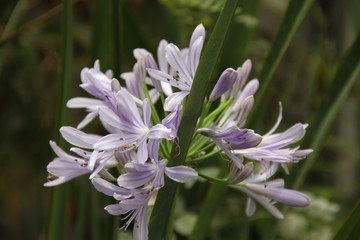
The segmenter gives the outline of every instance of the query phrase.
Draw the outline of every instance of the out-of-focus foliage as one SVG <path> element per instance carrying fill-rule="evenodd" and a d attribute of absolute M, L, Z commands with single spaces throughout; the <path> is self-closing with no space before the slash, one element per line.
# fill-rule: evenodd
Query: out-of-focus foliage
<path fill-rule="evenodd" d="M 53 158 L 48 142 L 55 134 L 55 110 L 59 80 L 61 15 L 56 14 L 27 28 L 5 42 L 1 42 L 2 35 L 17 1 L 5 0 L 0 3 L 0 50 L 6 50 L 0 73 L 0 124 L 1 128 L 0 149 L 1 168 L 0 201 L 0 239 L 44 239 L 44 226 L 50 190 L 42 186 L 46 179 L 46 165 Z M 281 100 L 285 111 L 284 128 L 296 122 L 310 122 L 333 78 L 345 52 L 360 29 L 360 3 L 356 0 L 321 0 L 314 3 L 276 71 L 270 95 L 266 103 L 267 115 L 261 121 L 263 132 L 273 125 L 278 111 L 277 101 Z M 358 80 L 350 93 L 326 141 L 319 157 L 312 168 L 302 188 L 314 194 L 314 202 L 309 208 L 288 211 L 286 220 L 280 222 L 278 232 L 281 239 L 295 239 L 305 233 L 311 239 L 330 239 L 343 221 L 359 196 L 360 188 L 358 183 L 360 132 L 359 126 L 360 116 L 360 86 Z M 156 0 L 123 0 L 120 11 L 121 67 L 122 71 L 129 71 L 134 61 L 132 50 L 137 47 L 147 48 L 154 52 L 160 38 L 185 45 L 191 31 L 201 21 L 206 27 L 209 35 L 224 1 Z M 250 58 L 255 66 L 251 76 L 257 77 L 287 5 L 287 0 L 264 0 L 253 6 L 248 1 L 241 1 L 224 51 L 226 62 L 218 64 L 221 71 L 224 66 L 238 67 L 244 59 Z M 245 218 L 243 196 L 237 192 L 229 190 L 218 207 L 208 235 L 213 239 L 247 239 L 259 239 L 267 229 L 262 223 L 271 216 L 261 209 L 250 219 Z M 78 87 L 80 69 L 91 64 L 94 48 L 92 39 L 93 25 L 97 10 L 92 0 L 79 0 L 74 5 L 74 65 L 73 86 L 76 96 L 85 94 Z M 177 239 L 185 239 L 190 232 L 190 224 L 196 217 L 209 184 L 204 182 L 188 187 L 183 199 L 179 199 L 176 214 L 175 229 Z M 60 4 L 59 0 L 32 0 L 27 2 L 15 30 Z M 69 234 L 73 236 L 78 230 L 76 226 L 80 210 L 84 206 L 90 207 L 88 192 L 83 202 L 77 200 L 78 189 L 85 184 L 77 179 L 72 186 L 69 200 Z M 104 60 L 104 69 L 114 68 L 113 45 L 109 42 L 104 51 L 108 59 Z M 106 215 L 101 209 L 106 205 L 104 201 L 98 203 L 100 229 L 106 229 Z M 84 239 L 91 239 L 90 220 L 84 223 Z M 241 27 L 249 30 L 248 42 L 244 43 L 243 36 L 237 36 Z M 83 118 L 73 111 L 74 123 Z M 104 24 L 112 24 L 111 19 L 103 19 Z M 121 239 L 126 239 L 126 233 L 121 233 Z M 111 41 L 111 27 L 110 34 L 107 41 Z"/>

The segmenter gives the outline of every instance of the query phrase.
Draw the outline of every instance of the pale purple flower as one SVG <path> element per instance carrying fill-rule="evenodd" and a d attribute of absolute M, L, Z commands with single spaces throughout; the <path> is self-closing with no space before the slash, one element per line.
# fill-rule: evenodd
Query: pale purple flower
<path fill-rule="evenodd" d="M 201 51 L 202 50 L 205 38 L 205 31 L 204 27 L 200 23 L 194 31 L 191 38 L 189 48 L 187 49 L 181 50 L 175 45 L 171 43 L 165 47 L 165 56 L 168 63 L 172 67 L 173 71 L 165 72 L 157 69 L 151 68 L 147 68 L 149 74 L 151 78 L 167 83 L 174 87 L 178 88 L 182 91 L 171 94 L 166 100 L 163 108 L 167 111 L 173 111 L 177 105 L 181 104 L 182 100 L 189 94 L 195 74 L 197 67 L 198 67 Z"/>
<path fill-rule="evenodd" d="M 245 193 L 249 197 L 247 201 L 246 213 L 249 217 L 255 212 L 256 206 L 253 200 L 255 200 L 270 212 L 274 216 L 283 219 L 283 214 L 274 206 L 274 202 L 271 200 L 291 206 L 300 207 L 304 207 L 310 204 L 310 200 L 309 197 L 302 193 L 294 190 L 284 188 L 284 179 L 267 180 L 270 178 L 276 173 L 278 167 L 278 163 L 261 163 L 260 170 L 258 173 L 251 173 L 252 165 L 247 165 L 241 169 L 232 166 L 231 184 L 229 186 Z"/>
<path fill-rule="evenodd" d="M 252 160 L 259 161 L 266 161 L 283 163 L 290 162 L 297 162 L 305 157 L 313 151 L 311 149 L 299 150 L 299 147 L 290 148 L 286 148 L 287 146 L 297 142 L 302 139 L 305 134 L 305 130 L 308 125 L 306 124 L 297 123 L 285 131 L 280 133 L 272 134 L 277 128 L 282 118 L 282 108 L 280 103 L 280 110 L 279 114 L 278 119 L 272 129 L 268 133 L 263 136 L 261 143 L 256 146 L 252 148 L 240 149 L 233 149 L 232 153 L 236 155 L 240 155 Z"/>
<path fill-rule="evenodd" d="M 82 84 L 79 85 L 90 94 L 100 99 L 101 100 L 83 97 L 77 97 L 70 99 L 67 103 L 67 107 L 72 108 L 85 108 L 89 112 L 83 120 L 78 124 L 77 128 L 80 129 L 84 127 L 92 121 L 98 114 L 98 109 L 103 106 L 107 105 L 108 98 L 112 96 L 111 81 L 113 74 L 111 70 L 106 71 L 105 73 L 101 72 L 100 67 L 100 63 L 97 59 L 94 64 L 93 68 L 84 68 L 81 72 L 81 78 Z"/>
<path fill-rule="evenodd" d="M 213 90 L 209 98 L 210 101 L 214 101 L 216 100 L 222 95 L 232 88 L 237 79 L 238 75 L 236 71 L 234 69 L 230 68 L 228 68 L 222 73 Z"/>
<path fill-rule="evenodd" d="M 238 167 L 241 167 L 243 160 L 237 157 L 232 153 L 231 149 L 244 149 L 251 148 L 257 146 L 261 142 L 262 138 L 260 135 L 256 134 L 253 130 L 247 129 L 241 129 L 235 126 L 225 128 L 220 127 L 210 128 L 202 128 L 198 129 L 198 132 L 203 135 L 209 137 L 224 151 L 226 155 L 230 157 Z"/>
<path fill-rule="evenodd" d="M 160 161 L 153 160 L 149 163 L 142 164 L 134 162 L 129 163 L 125 166 L 126 168 L 126 173 L 121 175 L 118 179 L 118 185 L 130 189 L 138 188 L 147 184 L 155 189 L 159 189 L 164 186 L 164 174 L 168 176 L 171 179 L 177 182 L 183 183 L 191 181 L 197 179 L 197 172 L 191 168 L 184 166 L 166 167 L 167 162 L 166 158 Z"/>
<path fill-rule="evenodd" d="M 117 114 L 107 108 L 101 108 L 99 112 L 100 118 L 102 122 L 109 126 L 112 133 L 101 138 L 94 144 L 94 148 L 96 151 L 111 150 L 122 150 L 119 148 L 133 149 L 137 149 L 137 161 L 143 163 L 148 159 L 148 142 L 165 138 L 171 140 L 171 129 L 168 128 L 161 124 L 150 127 L 151 108 L 146 98 L 143 103 L 142 118 L 134 101 L 129 93 L 122 88 L 117 94 L 116 97 Z"/>
<path fill-rule="evenodd" d="M 147 50 L 143 49 L 134 49 L 134 55 L 137 60 L 133 68 L 133 72 L 126 72 L 121 74 L 121 78 L 125 80 L 127 90 L 135 97 L 142 100 L 145 99 L 144 83 L 150 86 L 154 86 L 156 87 L 149 90 L 149 95 L 154 104 L 158 99 L 162 90 L 161 86 L 159 82 L 151 79 L 151 78 L 146 77 L 146 68 L 150 65 L 156 67 L 156 64 L 151 54 Z"/>
<path fill-rule="evenodd" d="M 247 117 L 253 107 L 254 99 L 253 95 L 255 94 L 259 86 L 259 83 L 257 79 L 253 79 L 246 84 L 243 89 L 238 91 L 236 95 L 234 96 L 234 100 L 227 110 L 222 118 L 219 123 L 219 125 L 224 127 L 237 126 L 241 127 L 244 126 Z"/>
<path fill-rule="evenodd" d="M 109 196 L 113 197 L 118 200 L 124 200 L 133 197 L 134 194 L 133 193 L 130 189 L 127 189 L 111 183 L 101 178 L 97 177 L 91 179 L 92 184 L 93 184 L 97 191 L 101 192 Z"/>
<path fill-rule="evenodd" d="M 79 157 L 77 157 L 70 155 L 65 152 L 52 141 L 50 141 L 50 145 L 57 156 L 53 161 L 48 164 L 47 169 L 49 173 L 49 177 L 48 178 L 49 182 L 45 183 L 44 186 L 55 186 L 64 183 L 77 177 L 83 175 L 90 173 L 90 171 L 87 166 L 89 157 L 91 153 L 86 151 L 82 151 L 79 155 Z"/>
<path fill-rule="evenodd" d="M 231 88 L 230 94 L 232 97 L 236 97 L 239 93 L 245 84 L 247 80 L 252 67 L 251 59 L 250 61 L 249 59 L 245 61 L 241 67 L 237 69 L 237 78 L 235 84 L 234 83 L 232 90 Z"/>
<path fill-rule="evenodd" d="M 88 149 L 94 149 L 94 144 L 98 142 L 101 138 L 101 136 L 90 134 L 85 133 L 77 129 L 70 127 L 61 127 L 60 131 L 62 135 L 65 140 L 73 145 L 83 148 Z M 113 166 L 113 162 L 117 162 L 116 161 L 113 150 L 101 151 L 95 150 L 88 155 L 88 163 L 86 164 L 91 172 L 90 178 L 94 177 L 108 165 Z"/>
<path fill-rule="evenodd" d="M 127 215 L 122 219 L 127 221 L 119 230 L 126 230 L 131 223 L 134 222 L 133 232 L 133 236 L 135 240 L 148 240 L 147 213 L 148 203 L 153 193 L 152 191 L 151 194 L 139 194 L 135 194 L 133 198 L 123 200 L 116 204 L 112 204 L 105 207 L 105 209 L 109 214 L 114 215 Z"/>

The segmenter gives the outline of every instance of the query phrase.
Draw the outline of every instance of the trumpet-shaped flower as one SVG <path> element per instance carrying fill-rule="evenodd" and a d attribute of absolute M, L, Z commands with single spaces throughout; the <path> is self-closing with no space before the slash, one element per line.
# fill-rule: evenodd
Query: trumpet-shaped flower
<path fill-rule="evenodd" d="M 189 48 L 187 49 L 181 50 L 175 45 L 171 43 L 165 47 L 165 57 L 167 61 L 173 70 L 168 72 L 164 72 L 155 68 L 146 68 L 151 78 L 157 80 L 167 83 L 174 87 L 178 88 L 182 91 L 173 93 L 166 99 L 164 107 L 165 111 L 173 111 L 175 107 L 179 105 L 185 97 L 189 94 L 192 84 L 199 61 L 205 38 L 205 31 L 204 27 L 200 23 L 196 28 L 193 33 L 191 38 Z M 162 60 L 162 68 L 165 69 L 166 63 L 165 65 Z"/>
<path fill-rule="evenodd" d="M 148 139 L 150 144 L 152 141 L 165 138 L 171 140 L 171 130 L 160 123 L 152 127 L 150 125 L 151 109 L 147 99 L 144 100 L 143 105 L 142 114 L 143 118 L 142 119 L 134 101 L 129 93 L 122 88 L 116 95 L 116 101 L 117 113 L 114 112 L 107 108 L 101 108 L 99 112 L 101 121 L 109 126 L 112 133 L 101 138 L 94 144 L 94 148 L 96 151 L 111 150 L 123 148 L 130 149 L 137 149 L 137 161 L 143 163 L 148 159 Z"/>
<path fill-rule="evenodd" d="M 302 207 L 309 205 L 310 201 L 309 197 L 302 193 L 294 190 L 284 188 L 284 179 L 267 180 L 270 178 L 276 173 L 278 167 L 278 163 L 262 163 L 258 173 L 251 172 L 252 164 L 240 169 L 237 167 L 233 167 L 230 187 L 237 189 L 245 193 L 249 197 L 247 202 L 246 213 L 249 217 L 256 211 L 256 206 L 253 200 L 255 200 L 270 212 L 274 217 L 282 219 L 284 215 L 274 206 L 274 202 L 272 200 L 291 206 Z"/>
<path fill-rule="evenodd" d="M 90 156 L 90 152 L 83 151 L 78 155 L 81 157 L 76 157 L 68 154 L 65 152 L 52 141 L 50 141 L 50 145 L 57 156 L 53 161 L 48 164 L 47 169 L 49 173 L 49 177 L 48 178 L 49 182 L 45 183 L 44 186 L 55 186 L 66 182 L 79 176 L 87 174 L 91 172 L 88 168 L 88 160 Z"/>

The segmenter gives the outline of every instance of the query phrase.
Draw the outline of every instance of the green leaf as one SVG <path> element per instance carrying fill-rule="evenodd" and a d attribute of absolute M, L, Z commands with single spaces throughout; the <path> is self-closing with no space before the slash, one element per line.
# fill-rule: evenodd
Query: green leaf
<path fill-rule="evenodd" d="M 348 51 L 348 53 L 342 64 L 339 68 L 331 85 L 313 120 L 309 123 L 309 128 L 302 143 L 302 148 L 310 148 L 314 149 L 314 152 L 310 154 L 308 158 L 297 164 L 292 166 L 291 173 L 286 181 L 288 186 L 293 189 L 298 189 L 302 184 L 310 168 L 316 159 L 326 136 L 334 121 L 350 90 L 353 85 L 360 70 L 360 33 L 352 46 Z M 273 239 L 275 234 L 276 225 L 279 221 L 273 220 L 268 224 L 268 231 L 263 235 L 263 239 Z M 283 205 L 282 210 L 287 209 Z"/>
<path fill-rule="evenodd" d="M 178 133 L 179 143 L 179 147 L 174 143 L 169 164 L 169 165 L 174 166 L 183 164 L 185 161 L 195 127 L 202 108 L 206 93 L 215 86 L 215 79 L 211 78 L 216 66 L 224 41 L 227 32 L 238 1 L 236 0 L 227 0 L 215 26 L 212 34 L 207 44 L 198 67 L 194 80 L 191 91 L 189 95 L 187 104 L 185 107 Z M 166 178 L 166 180 L 164 188 L 160 190 L 151 217 L 149 225 L 149 239 L 161 239 L 164 234 L 166 228 L 166 224 L 170 221 L 170 213 L 177 189 L 178 184 Z M 204 86 L 207 86 L 207 91 L 204 91 Z"/>
<path fill-rule="evenodd" d="M 349 239 L 349 240 L 358 238 L 360 235 L 360 201 L 359 199 L 355 206 L 350 215 L 345 222 L 341 227 L 334 238 L 334 240 L 345 240 Z"/>
<path fill-rule="evenodd" d="M 91 51 L 91 66 L 96 59 L 100 60 L 100 68 L 104 71 L 110 68 L 110 51 L 112 37 L 112 30 L 114 29 L 112 26 L 112 17 L 114 17 L 115 11 L 115 6 L 112 5 L 112 1 L 95 0 L 93 5 L 93 17 Z M 103 209 L 100 204 L 100 200 L 102 196 L 95 189 L 91 189 L 90 192 L 90 220 L 89 218 L 91 229 L 91 238 L 95 240 L 99 240 L 103 238 L 104 234 L 100 227 L 101 212 L 103 212 Z M 108 215 L 104 221 L 106 226 L 114 226 L 114 216 Z M 110 237 L 110 239 L 114 237 L 115 229 L 108 228 L 109 232 L 105 233 Z M 119 67 L 114 69 L 119 72 Z M 118 32 L 114 32 L 115 36 L 117 36 Z M 114 57 L 119 53 L 115 52 Z M 115 49 L 118 51 L 120 49 Z"/>
<path fill-rule="evenodd" d="M 349 49 L 346 57 L 339 68 L 331 85 L 313 120 L 310 123 L 309 128 L 305 136 L 302 144 L 302 148 L 310 148 L 314 149 L 314 152 L 310 154 L 308 158 L 292 167 L 290 177 L 288 182 L 291 187 L 296 189 L 300 187 L 303 182 L 305 177 L 311 166 L 317 157 L 320 149 L 328 132 L 336 118 L 338 113 L 346 98 L 351 88 L 354 84 L 360 71 L 360 32 L 350 49 Z"/>
<path fill-rule="evenodd" d="M 62 20 L 63 20 L 61 46 L 60 88 L 59 100 L 58 100 L 56 132 L 60 127 L 62 125 L 68 125 L 70 121 L 69 112 L 66 107 L 66 103 L 71 96 L 72 82 L 72 67 L 73 45 L 72 29 L 73 23 L 73 8 L 71 0 L 63 0 L 64 8 Z M 51 200 L 46 237 L 46 239 L 64 239 L 66 223 L 67 184 L 65 184 L 54 188 L 52 193 Z M 57 141 L 60 147 L 64 148 L 66 146 L 66 142 L 57 133 Z"/>
<path fill-rule="evenodd" d="M 308 11 L 314 1 L 315 0 L 306 0 L 302 1 L 296 0 L 292 0 L 289 4 L 284 17 L 281 23 L 276 36 L 274 40 L 271 48 L 268 54 L 259 76 L 260 86 L 259 92 L 256 95 L 256 99 L 254 107 L 251 114 L 248 118 L 247 122 L 254 126 L 257 119 L 260 119 L 261 111 L 261 106 L 263 106 L 268 92 L 272 78 L 277 68 L 289 45 L 301 23 Z"/>

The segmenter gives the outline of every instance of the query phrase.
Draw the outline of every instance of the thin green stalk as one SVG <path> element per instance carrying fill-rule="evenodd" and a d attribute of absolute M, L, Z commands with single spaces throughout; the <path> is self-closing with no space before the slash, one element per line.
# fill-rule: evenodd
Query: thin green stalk
<path fill-rule="evenodd" d="M 218 151 L 213 151 L 200 157 L 194 159 L 190 159 L 185 162 L 188 164 L 195 163 L 201 161 L 206 160 L 204 159 L 208 159 L 220 153 L 223 150 L 216 150 Z"/>
<path fill-rule="evenodd" d="M 1 35 L 0 39 L 0 43 L 3 42 L 5 43 L 7 41 L 5 41 L 13 30 L 17 25 L 23 12 L 25 8 L 25 6 L 26 0 L 20 0 L 15 6 L 7 23 L 2 35 Z M 4 63 L 4 61 L 6 53 L 6 47 L 4 46 L 3 45 L 0 49 L 0 74 L 1 74 Z M 0 45 L 1 47 L 1 43 Z"/>
<path fill-rule="evenodd" d="M 122 0 L 112 0 L 111 3 L 112 16 L 112 20 L 113 32 L 112 30 L 113 46 L 114 49 L 113 54 L 113 61 L 114 69 L 113 67 L 114 75 L 116 78 L 120 75 L 121 71 L 121 59 L 122 41 L 121 37 L 122 35 L 122 31 L 121 33 L 122 28 L 121 26 L 122 22 L 120 13 L 122 8 Z"/>
<path fill-rule="evenodd" d="M 18 36 L 25 31 L 33 27 L 41 24 L 45 22 L 50 18 L 56 15 L 61 12 L 63 8 L 63 4 L 60 4 L 45 13 L 26 23 L 20 26 L 15 30 L 10 33 L 5 35 L 5 33 L 3 34 L 1 39 L 0 42 L 0 47 L 1 47 L 5 44 Z M 72 3 L 74 4 L 80 0 L 74 0 Z M 25 0 L 20 0 L 18 4 L 22 1 L 23 3 L 24 1 Z"/>
<path fill-rule="evenodd" d="M 305 0 L 301 1 L 297 0 L 291 0 L 289 4 L 283 19 L 281 23 L 276 36 L 274 40 L 271 48 L 268 54 L 259 76 L 260 86 L 259 92 L 256 95 L 256 99 L 254 107 L 247 121 L 249 123 L 253 126 L 257 119 L 261 119 L 261 115 L 262 107 L 264 104 L 268 93 L 270 88 L 270 84 L 273 78 L 272 78 L 291 41 L 300 25 L 310 8 L 314 1 L 315 0 Z"/>
<path fill-rule="evenodd" d="M 216 183 L 225 185 L 228 184 L 228 179 L 221 178 L 209 176 L 200 172 L 198 172 L 198 175 L 203 178 L 207 180 L 212 183 Z"/>
<path fill-rule="evenodd" d="M 216 119 L 215 123 L 219 121 L 224 115 L 226 111 L 228 106 L 232 103 L 234 99 L 232 97 L 225 102 L 223 103 L 216 109 L 207 116 L 204 121 L 204 127 L 206 127 L 212 122 L 214 122 L 214 118 L 217 116 L 218 116 L 217 121 Z"/>
<path fill-rule="evenodd" d="M 211 143 L 206 145 L 207 146 L 203 146 L 205 147 L 201 146 L 205 144 L 199 144 L 202 148 L 199 147 L 199 148 L 194 149 L 194 151 L 192 151 L 191 147 L 188 154 L 188 157 L 193 157 L 193 156 L 198 154 L 211 148 L 215 147 L 216 143 L 214 142 Z M 206 139 L 206 137 L 202 137 L 207 141 L 210 139 Z M 192 144 L 194 145 L 198 143 L 196 142 L 194 143 Z"/>
<path fill-rule="evenodd" d="M 154 104 L 153 103 L 149 93 L 148 88 L 144 80 L 143 83 L 143 87 L 145 96 L 148 100 L 151 108 L 151 116 L 153 125 L 160 123 L 161 123 L 161 121 L 157 111 Z"/>
<path fill-rule="evenodd" d="M 85 229 L 88 210 L 88 199 L 87 195 L 88 191 L 88 179 L 84 178 L 83 177 L 80 181 L 80 189 L 76 189 L 78 198 L 77 199 L 77 207 L 78 211 L 75 228 L 74 239 L 80 240 L 85 238 Z"/>
<path fill-rule="evenodd" d="M 220 204 L 218 203 L 222 200 L 227 188 L 223 183 L 212 183 L 208 191 L 205 199 L 202 204 L 201 210 L 196 223 L 189 240 L 200 240 L 205 239 L 209 230 L 209 227 L 214 216 L 217 208 Z M 224 162 L 219 154 L 217 156 L 218 161 L 222 163 L 221 170 L 218 176 L 220 178 L 225 177 L 228 171 L 228 169 L 224 163 Z"/>
<path fill-rule="evenodd" d="M 188 101 L 185 107 L 183 116 L 178 130 L 179 146 L 179 150 L 175 144 L 173 147 L 169 164 L 171 166 L 182 165 L 185 161 L 193 133 L 195 129 L 198 118 L 200 115 L 206 92 L 210 92 L 203 89 L 205 85 L 211 90 L 215 84 L 215 79 L 211 78 L 217 62 L 233 15 L 238 1 L 236 0 L 227 0 L 215 26 L 212 34 L 207 44 L 198 67 L 190 93 L 188 97 Z M 165 184 L 164 188 L 160 190 L 150 219 L 149 228 L 149 240 L 161 239 L 164 235 L 167 224 L 172 216 L 170 211 L 173 206 L 173 203 L 178 185 L 167 178 Z"/>
<path fill-rule="evenodd" d="M 93 6 L 93 20 L 91 46 L 91 66 L 96 59 L 100 60 L 101 69 L 104 70 L 108 69 L 111 66 L 109 56 L 109 52 L 112 42 L 111 34 L 112 26 L 111 20 L 112 14 L 111 5 L 111 1 L 107 1 L 95 0 Z M 100 231 L 100 211 L 103 211 L 103 206 L 99 204 L 99 200 L 101 197 L 95 189 L 90 189 L 90 195 L 91 201 L 90 216 L 88 220 L 90 222 L 91 230 L 91 236 L 93 240 L 100 240 L 104 232 Z M 105 221 L 107 225 L 113 225 L 112 216 Z"/>
<path fill-rule="evenodd" d="M 99 203 L 99 192 L 97 192 L 97 190 L 93 188 L 92 187 L 90 191 L 91 203 L 91 219 L 90 217 L 91 225 L 91 239 L 98 240 L 102 239 L 100 236 L 100 230 L 99 225 L 100 227 L 99 218 L 99 211 L 103 209 L 99 208 L 100 204 Z"/>
<path fill-rule="evenodd" d="M 60 83 L 60 91 L 57 112 L 57 118 L 56 130 L 62 125 L 68 125 L 70 122 L 69 112 L 66 107 L 67 100 L 71 97 L 72 81 L 72 66 L 73 44 L 72 30 L 73 22 L 73 17 L 72 0 L 63 0 L 64 8 L 62 22 L 61 58 Z M 66 222 L 67 184 L 54 187 L 51 198 L 50 213 L 46 234 L 46 239 L 64 239 L 65 237 Z M 57 139 L 60 147 L 65 147 L 66 145 L 64 140 L 58 134 Z"/>

